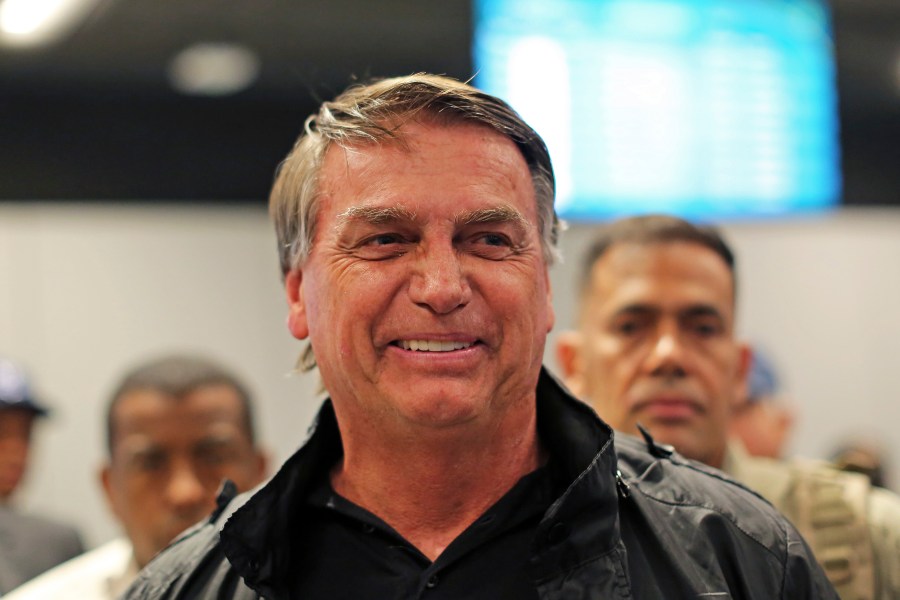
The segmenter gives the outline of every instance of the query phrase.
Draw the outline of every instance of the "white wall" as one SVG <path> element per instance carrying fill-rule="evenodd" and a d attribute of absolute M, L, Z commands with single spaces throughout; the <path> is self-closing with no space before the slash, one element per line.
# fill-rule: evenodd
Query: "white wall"
<path fill-rule="evenodd" d="M 92 545 L 111 537 L 117 530 L 107 513 L 95 479 L 103 454 L 105 400 L 122 371 L 150 355 L 176 350 L 200 350 L 233 366 L 247 380 L 258 398 L 260 433 L 280 462 L 302 439 L 314 413 L 314 377 L 287 377 L 302 346 L 287 333 L 285 303 L 279 283 L 274 237 L 263 208 L 124 207 L 109 205 L 31 205 L 0 205 L 0 352 L 19 357 L 29 368 L 35 382 L 56 412 L 36 434 L 38 454 L 20 504 L 83 524 L 87 540 Z"/>
<path fill-rule="evenodd" d="M 303 438 L 317 406 L 314 376 L 287 376 L 302 346 L 285 329 L 286 310 L 278 275 L 274 238 L 264 209 L 245 207 L 28 203 L 0 205 L 0 353 L 15 356 L 28 366 L 38 387 L 57 411 L 38 432 L 36 457 L 29 480 L 19 499 L 24 506 L 80 523 L 91 546 L 104 541 L 118 531 L 105 510 L 95 474 L 103 455 L 103 414 L 107 395 L 122 371 L 151 354 L 174 350 L 200 350 L 237 367 L 258 396 L 260 431 L 278 463 L 289 455 Z M 766 345 L 784 368 L 788 385 L 802 414 L 792 449 L 813 456 L 825 454 L 835 438 L 847 431 L 869 431 L 890 440 L 900 409 L 900 210 L 844 213 L 807 220 L 740 223 L 725 227 L 739 259 L 741 331 Z M 563 239 L 566 262 L 552 271 L 558 329 L 571 325 L 577 271 L 591 228 L 573 226 Z M 893 442 L 894 481 L 900 483 L 900 443 Z M 553 366 L 552 334 L 546 360 Z"/>

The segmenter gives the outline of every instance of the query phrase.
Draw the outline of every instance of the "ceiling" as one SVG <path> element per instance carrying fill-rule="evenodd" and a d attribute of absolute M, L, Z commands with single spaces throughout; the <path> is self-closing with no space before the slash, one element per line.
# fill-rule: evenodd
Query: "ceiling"
<path fill-rule="evenodd" d="M 332 96 L 356 78 L 430 71 L 465 78 L 473 74 L 470 56 L 471 0 L 332 0 L 325 2 L 295 0 L 104 0 L 83 24 L 57 45 L 34 50 L 0 49 L 0 199 L 219 200 L 264 201 L 274 167 L 293 142 L 306 115 L 313 111 L 318 101 Z M 892 153 L 900 141 L 900 99 L 897 62 L 900 57 L 900 0 L 833 0 L 846 202 L 866 204 L 900 204 L 900 170 Z M 197 41 L 240 43 L 256 51 L 262 68 L 251 88 L 227 97 L 188 97 L 172 90 L 165 68 L 176 52 Z"/>

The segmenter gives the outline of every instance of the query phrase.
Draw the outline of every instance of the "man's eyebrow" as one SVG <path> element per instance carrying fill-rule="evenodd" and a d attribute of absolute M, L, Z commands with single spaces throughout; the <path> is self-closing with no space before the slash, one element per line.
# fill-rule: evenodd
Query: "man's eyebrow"
<path fill-rule="evenodd" d="M 725 320 L 725 318 L 721 311 L 716 306 L 705 304 L 698 304 L 687 307 L 679 313 L 683 318 L 700 317 L 704 317 L 711 316 L 723 321 Z"/>
<path fill-rule="evenodd" d="M 166 452 L 165 448 L 149 440 L 131 441 L 127 440 L 118 444 L 117 452 L 127 459 L 133 459 L 147 456 L 160 455 Z"/>
<path fill-rule="evenodd" d="M 722 312 L 714 305 L 702 303 L 692 304 L 677 311 L 678 316 L 684 317 L 699 316 L 712 316 L 723 317 Z M 619 307 L 614 314 L 650 314 L 663 312 L 662 308 L 651 304 L 640 302 L 634 302 Z"/>
<path fill-rule="evenodd" d="M 614 317 L 625 315 L 650 315 L 657 314 L 661 311 L 659 308 L 649 304 L 637 303 L 631 303 L 620 307 L 614 311 L 613 316 Z"/>
<path fill-rule="evenodd" d="M 340 224 L 345 224 L 352 221 L 360 221 L 372 224 L 380 224 L 401 221 L 414 221 L 417 214 L 403 207 L 395 206 L 382 207 L 378 206 L 353 206 L 336 216 Z"/>
<path fill-rule="evenodd" d="M 225 443 L 230 443 L 239 438 L 238 429 L 234 429 L 234 430 L 211 432 L 194 441 L 194 446 L 209 445 L 215 445 Z"/>
<path fill-rule="evenodd" d="M 516 209 L 507 205 L 501 205 L 493 207 L 461 212 L 454 219 L 458 225 L 466 225 L 480 223 L 512 223 L 523 230 L 527 228 L 528 222 L 522 214 Z"/>

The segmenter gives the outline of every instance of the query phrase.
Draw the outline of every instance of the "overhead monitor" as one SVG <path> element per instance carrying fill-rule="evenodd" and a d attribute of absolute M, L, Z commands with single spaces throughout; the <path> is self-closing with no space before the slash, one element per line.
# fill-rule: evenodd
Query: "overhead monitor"
<path fill-rule="evenodd" d="M 839 204 L 841 184 L 835 69 L 829 10 L 823 0 L 475 0 L 474 60 L 477 86 L 505 99 L 547 140 L 558 183 L 557 207 L 562 217 L 572 220 L 593 220 L 643 212 L 671 212 L 691 218 L 714 219 L 819 211 Z"/>

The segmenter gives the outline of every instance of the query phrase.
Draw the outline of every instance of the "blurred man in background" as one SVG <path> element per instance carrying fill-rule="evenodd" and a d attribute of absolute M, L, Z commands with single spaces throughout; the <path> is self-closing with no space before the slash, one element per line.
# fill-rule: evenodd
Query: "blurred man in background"
<path fill-rule="evenodd" d="M 772 360 L 758 347 L 754 347 L 751 352 L 751 362 L 745 400 L 737 405 L 730 419 L 730 430 L 736 444 L 740 444 L 749 455 L 778 459 L 783 457 L 794 424 L 794 414 L 782 394 L 780 381 Z"/>
<path fill-rule="evenodd" d="M 9 359 L 0 357 L 0 594 L 5 593 L 52 567 L 82 553 L 83 547 L 79 534 L 72 527 L 15 510 L 11 504 L 11 499 L 27 471 L 35 420 L 46 415 L 47 411 L 34 396 L 23 369 Z"/>
<path fill-rule="evenodd" d="M 757 346 L 752 349 L 751 369 L 748 378 L 746 400 L 738 404 L 731 417 L 730 426 L 732 438 L 731 448 L 732 454 L 747 453 L 754 456 L 778 459 L 784 458 L 796 416 L 790 400 L 783 392 L 781 378 L 771 357 Z M 888 449 L 879 439 L 877 433 L 867 435 L 858 434 L 844 438 L 829 454 L 829 460 L 832 466 L 841 470 L 865 475 L 873 486 L 891 489 L 887 479 L 888 470 L 885 466 Z"/>
<path fill-rule="evenodd" d="M 7 596 L 11 600 L 74 598 L 81 600 L 111 600 L 119 596 L 145 564 L 183 530 L 209 516 L 215 508 L 216 493 L 226 478 L 239 490 L 247 490 L 261 482 L 266 474 L 266 459 L 255 439 L 252 402 L 246 386 L 230 371 L 206 358 L 191 356 L 168 356 L 139 365 L 124 376 L 111 396 L 106 415 L 108 458 L 99 475 L 109 506 L 127 534 L 127 539 L 116 539 L 37 578 Z"/>
<path fill-rule="evenodd" d="M 781 462 L 747 456 L 728 444 L 729 427 L 735 409 L 745 397 L 752 352 L 735 337 L 736 278 L 733 253 L 717 231 L 668 216 L 644 216 L 617 221 L 601 229 L 583 266 L 578 330 L 559 336 L 558 361 L 573 391 L 590 401 L 602 417 L 618 430 L 631 433 L 643 425 L 654 438 L 671 445 L 684 455 L 725 471 L 762 494 L 788 516 L 806 538 L 843 599 L 897 599 L 900 592 L 900 498 L 870 487 L 866 479 L 815 463 L 799 461 Z"/>

